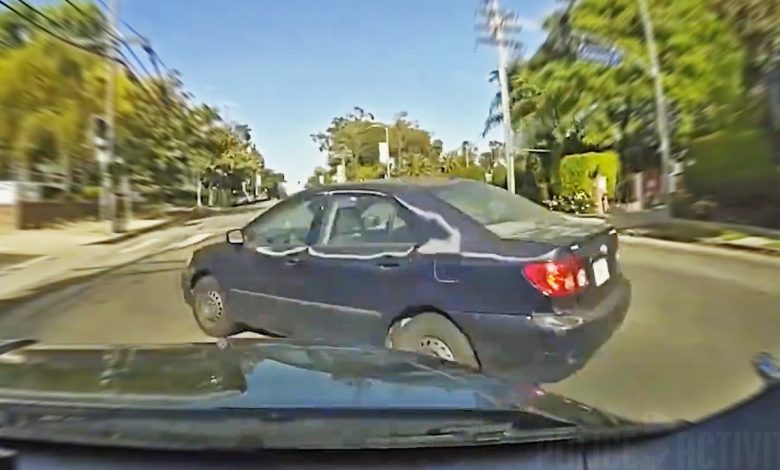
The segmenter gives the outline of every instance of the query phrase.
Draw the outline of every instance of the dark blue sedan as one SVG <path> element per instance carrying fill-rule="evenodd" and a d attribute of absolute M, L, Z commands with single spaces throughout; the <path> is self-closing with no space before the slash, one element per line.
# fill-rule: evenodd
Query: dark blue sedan
<path fill-rule="evenodd" d="M 506 372 L 531 364 L 561 363 L 581 364 L 601 346 L 622 323 L 629 305 L 631 288 L 617 261 L 618 240 L 616 232 L 606 224 L 576 221 L 549 211 L 521 197 L 482 183 L 453 179 L 387 180 L 309 189 L 279 203 L 240 230 L 228 232 L 226 242 L 196 251 L 182 278 L 183 294 L 203 332 L 219 338 L 247 330 L 332 344 L 374 345 L 429 354 L 488 372 Z"/>

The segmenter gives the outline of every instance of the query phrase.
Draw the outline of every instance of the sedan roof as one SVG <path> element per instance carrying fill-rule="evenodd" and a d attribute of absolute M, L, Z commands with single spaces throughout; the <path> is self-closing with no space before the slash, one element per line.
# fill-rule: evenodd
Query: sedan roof
<path fill-rule="evenodd" d="M 313 189 L 318 192 L 332 190 L 372 190 L 386 192 L 392 194 L 411 189 L 417 188 L 424 189 L 454 184 L 465 180 L 452 177 L 403 177 L 399 178 L 383 179 L 372 180 L 361 182 L 352 182 L 327 185 Z"/>

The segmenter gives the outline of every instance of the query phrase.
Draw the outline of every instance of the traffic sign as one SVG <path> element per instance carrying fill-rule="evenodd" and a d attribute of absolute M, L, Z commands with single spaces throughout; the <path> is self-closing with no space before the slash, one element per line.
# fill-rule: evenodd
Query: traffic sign
<path fill-rule="evenodd" d="M 379 161 L 383 164 L 387 164 L 390 160 L 389 147 L 387 142 L 378 142 L 379 152 Z"/>
<path fill-rule="evenodd" d="M 623 59 L 622 54 L 616 47 L 608 47 L 590 43 L 582 43 L 578 50 L 578 57 L 586 61 L 598 63 L 610 67 L 614 67 L 620 64 Z"/>

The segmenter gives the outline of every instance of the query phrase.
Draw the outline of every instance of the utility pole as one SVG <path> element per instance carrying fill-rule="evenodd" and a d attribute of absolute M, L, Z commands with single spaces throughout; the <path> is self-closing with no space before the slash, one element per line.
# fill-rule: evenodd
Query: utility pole
<path fill-rule="evenodd" d="M 119 17 L 119 7 L 118 0 L 107 0 L 107 22 L 105 39 L 102 44 L 106 50 L 107 61 L 106 65 L 107 79 L 104 119 L 107 127 L 106 138 L 106 143 L 101 161 L 101 204 L 106 203 L 101 212 L 101 219 L 106 220 L 111 220 L 111 230 L 116 233 L 125 232 L 132 217 L 132 198 L 130 180 L 130 176 L 126 162 L 123 157 L 116 155 L 116 115 L 115 111 L 116 95 L 116 82 L 120 65 L 120 56 L 119 52 L 120 42 L 140 44 L 147 51 L 152 50 L 149 42 L 141 36 L 123 37 L 118 27 Z M 119 185 L 112 177 L 112 169 L 117 178 Z"/>
<path fill-rule="evenodd" d="M 521 47 L 521 42 L 506 38 L 510 32 L 519 32 L 520 28 L 516 23 L 516 14 L 509 12 L 505 12 L 499 9 L 498 0 L 482 0 L 483 6 L 481 12 L 487 23 L 482 27 L 488 30 L 489 38 L 478 38 L 479 42 L 496 45 L 498 49 L 498 70 L 500 86 L 504 137 L 505 161 L 507 172 L 507 189 L 514 194 L 516 187 L 515 181 L 514 154 L 514 135 L 511 120 L 511 98 L 509 94 L 509 80 L 507 69 L 510 59 L 510 49 L 517 49 Z"/>
<path fill-rule="evenodd" d="M 108 20 L 104 42 L 106 46 L 108 59 L 106 63 L 106 91 L 104 115 L 102 119 L 104 126 L 101 137 L 103 141 L 98 155 L 101 177 L 101 188 L 99 213 L 101 220 L 111 222 L 113 231 L 116 218 L 116 202 L 111 172 L 115 151 L 115 122 L 114 107 L 117 71 L 117 57 L 118 45 L 115 39 L 116 32 L 117 12 L 116 0 L 109 0 L 110 10 L 107 16 Z"/>
<path fill-rule="evenodd" d="M 654 87 L 656 104 L 657 124 L 660 142 L 661 164 L 662 175 L 660 185 L 661 193 L 665 196 L 666 210 L 670 217 L 672 213 L 671 181 L 672 176 L 671 159 L 671 142 L 666 103 L 658 56 L 657 46 L 648 7 L 646 0 L 638 0 L 641 18 L 650 61 L 650 73 L 654 82 Z"/>
<path fill-rule="evenodd" d="M 116 185 L 111 185 L 111 177 L 110 173 L 106 176 L 110 187 L 108 213 L 111 219 L 111 230 L 116 233 L 121 233 L 127 230 L 127 220 L 129 205 L 128 197 L 129 187 L 129 180 L 124 163 L 121 158 L 116 157 L 116 125 L 115 113 L 116 91 L 116 81 L 118 73 L 119 63 L 118 51 L 119 47 L 118 14 L 118 0 L 108 0 L 106 42 L 108 59 L 106 63 L 107 71 L 107 81 L 105 105 L 105 117 L 107 125 L 107 137 L 106 154 L 107 166 L 113 167 L 120 179 L 119 190 L 116 192 Z"/>

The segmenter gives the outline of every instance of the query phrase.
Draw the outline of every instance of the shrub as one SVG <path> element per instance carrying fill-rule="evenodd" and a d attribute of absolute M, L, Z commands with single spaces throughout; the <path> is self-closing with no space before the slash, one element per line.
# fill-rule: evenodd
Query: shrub
<path fill-rule="evenodd" d="M 545 201 L 545 203 L 549 209 L 554 211 L 578 214 L 584 214 L 593 212 L 594 207 L 592 201 L 590 193 L 582 192 L 578 192 L 570 195 L 555 195 L 552 199 Z"/>
<path fill-rule="evenodd" d="M 378 179 L 382 177 L 385 173 L 386 169 L 383 165 L 375 164 L 377 165 L 360 165 L 357 169 L 355 177 L 356 181 L 364 181 Z"/>
<path fill-rule="evenodd" d="M 559 176 L 562 196 L 572 196 L 582 193 L 591 194 L 593 184 L 591 176 L 596 169 L 607 178 L 608 195 L 613 198 L 620 169 L 620 161 L 617 152 L 605 152 L 568 155 L 563 158 L 560 163 Z"/>
<path fill-rule="evenodd" d="M 166 210 L 164 206 L 160 204 L 151 204 L 136 208 L 136 216 L 140 218 L 147 219 L 160 219 L 165 218 L 167 214 Z"/>
<path fill-rule="evenodd" d="M 81 189 L 81 197 L 87 200 L 97 200 L 100 198 L 101 190 L 101 186 L 86 186 Z"/>
<path fill-rule="evenodd" d="M 507 186 L 507 171 L 505 167 L 501 165 L 497 165 L 493 170 L 492 175 L 492 181 L 491 183 L 495 186 L 506 188 Z"/>
<path fill-rule="evenodd" d="M 710 198 L 706 197 L 701 199 L 698 199 L 690 193 L 683 191 L 679 191 L 673 195 L 672 209 L 675 217 L 687 219 L 704 220 L 712 220 L 718 208 L 718 204 Z"/>
<path fill-rule="evenodd" d="M 449 173 L 449 175 L 460 178 L 468 179 L 483 182 L 485 182 L 485 172 L 483 168 L 477 165 L 473 165 L 466 167 L 458 167 L 453 171 Z M 506 179 L 506 175 L 504 175 L 504 179 Z"/>

